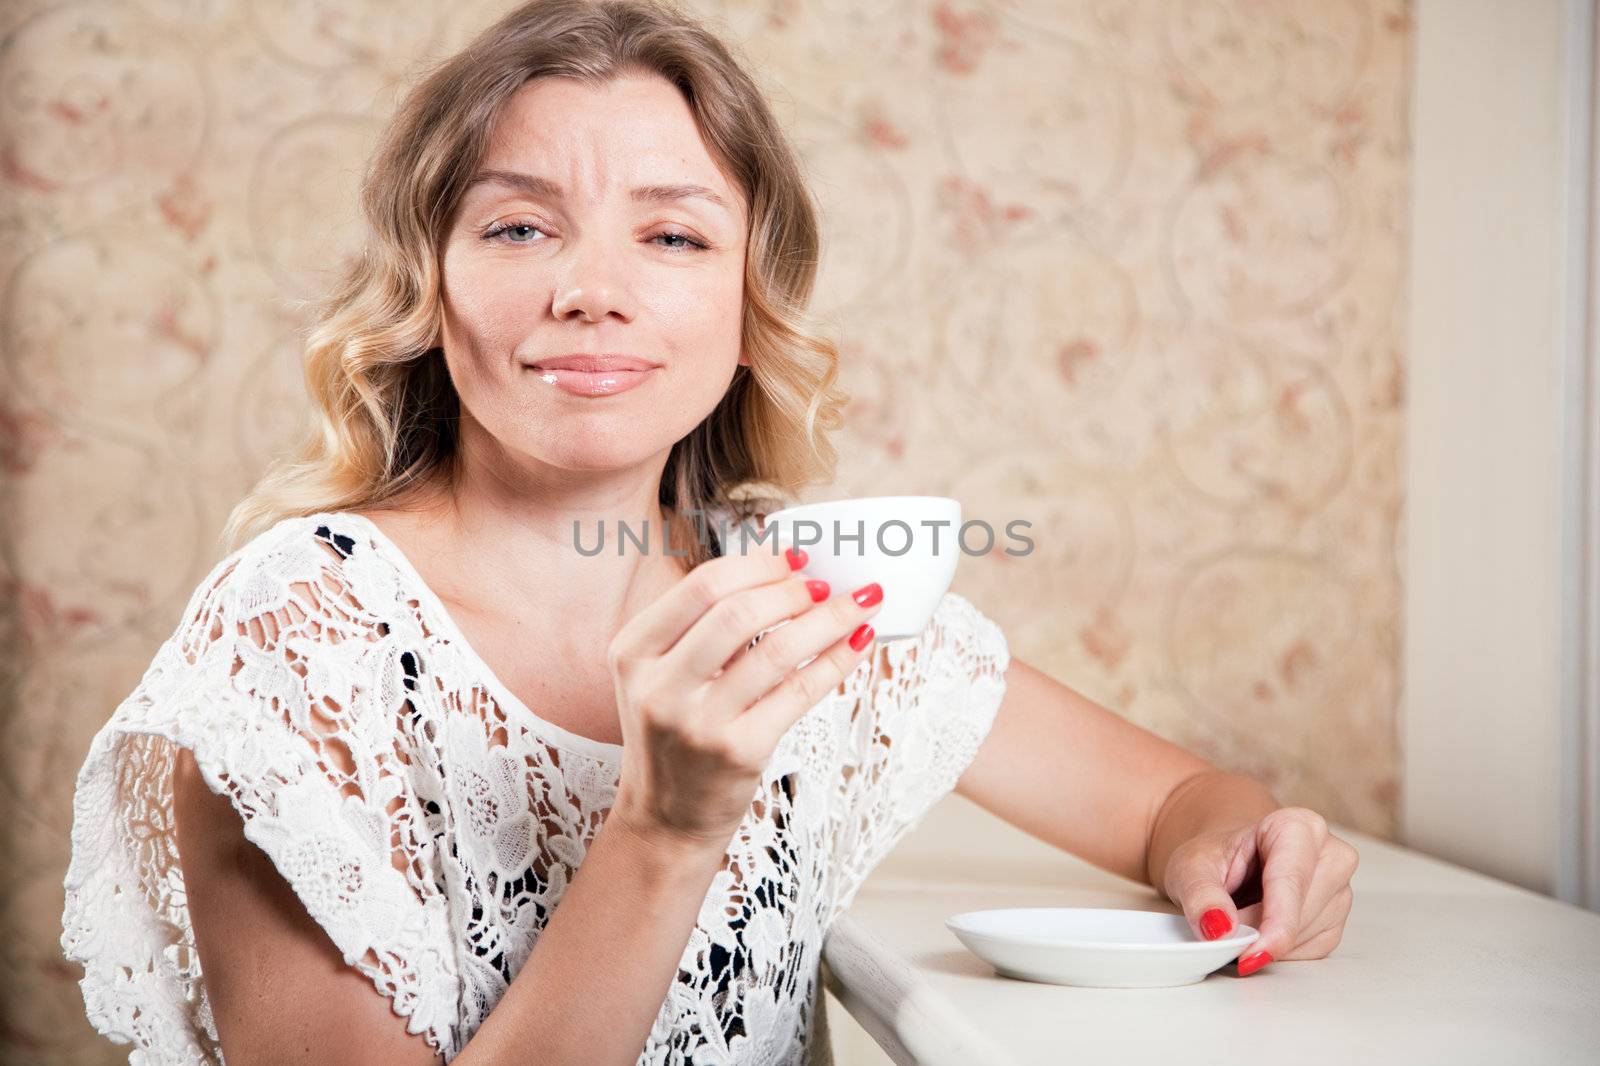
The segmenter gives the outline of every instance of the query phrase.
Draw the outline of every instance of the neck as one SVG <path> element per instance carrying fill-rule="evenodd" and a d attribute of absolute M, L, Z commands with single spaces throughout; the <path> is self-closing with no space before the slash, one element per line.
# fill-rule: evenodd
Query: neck
<path fill-rule="evenodd" d="M 473 588 L 490 597 L 487 606 L 524 615 L 530 608 L 548 618 L 573 620 L 569 627 L 590 639 L 610 638 L 631 615 L 655 599 L 686 572 L 687 559 L 666 554 L 666 517 L 659 502 L 659 484 L 669 452 L 663 452 L 629 468 L 599 471 L 573 471 L 507 455 L 497 447 L 466 438 L 456 475 L 440 481 L 427 510 L 444 544 L 464 546 L 451 563 Z M 673 552 L 684 553 L 692 546 L 693 526 L 686 532 L 674 527 L 670 541 Z M 620 538 L 620 524 L 627 524 L 634 539 Z"/>

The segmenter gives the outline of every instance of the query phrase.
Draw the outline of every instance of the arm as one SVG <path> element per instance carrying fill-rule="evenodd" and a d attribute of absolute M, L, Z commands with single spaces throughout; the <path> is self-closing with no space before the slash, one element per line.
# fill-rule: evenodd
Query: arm
<path fill-rule="evenodd" d="M 956 790 L 1017 827 L 1110 871 L 1150 885 L 1182 908 L 1196 936 L 1212 940 L 1239 925 L 1256 925 L 1261 934 L 1237 968 L 1242 977 L 1276 960 L 1323 958 L 1338 944 L 1353 901 L 1350 880 L 1359 862 L 1355 848 L 1329 832 L 1324 817 L 1306 808 L 1282 807 L 1266 789 L 1243 775 L 1227 773 L 1125 720 L 1014 658 L 1006 674 L 1007 690 L 989 734 Z"/>
<path fill-rule="evenodd" d="M 1247 820 L 1271 796 L 1245 779 L 1223 773 L 1200 758 L 1117 715 L 1014 657 L 1006 674 L 1006 694 L 987 738 L 955 789 L 1004 820 L 1057 847 L 1126 878 L 1159 887 L 1166 857 L 1188 836 L 1214 821 Z"/>
<path fill-rule="evenodd" d="M 367 978 L 349 966 L 267 857 L 246 839 L 229 799 L 209 791 L 189 750 L 180 748 L 174 774 L 174 815 L 190 915 L 218 1031 L 229 1066 L 337 1062 L 361 1066 L 429 1066 L 441 1060 L 421 1035 L 414 1035 Z M 667 844 L 630 833 L 623 822 L 607 820 L 508 992 L 453 1062 L 466 1066 L 510 1063 L 632 1065 L 672 982 L 702 900 L 725 852 Z"/>

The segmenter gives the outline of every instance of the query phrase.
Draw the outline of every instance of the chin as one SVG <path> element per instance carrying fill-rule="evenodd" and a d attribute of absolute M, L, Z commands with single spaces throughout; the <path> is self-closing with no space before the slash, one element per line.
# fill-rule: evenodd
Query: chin
<path fill-rule="evenodd" d="M 548 463 L 562 469 L 585 471 L 604 471 L 622 469 L 644 463 L 672 446 L 673 440 L 664 438 L 643 440 L 630 435 L 624 438 L 608 438 L 604 434 L 583 432 L 570 437 L 557 445 L 531 449 L 531 453 Z"/>
<path fill-rule="evenodd" d="M 561 469 L 594 471 L 617 470 L 644 463 L 669 450 L 676 442 L 689 435 L 715 408 L 722 394 L 688 397 L 660 396 L 645 402 L 629 402 L 642 388 L 606 401 L 585 405 L 578 410 L 564 410 L 556 415 L 528 413 L 525 417 L 544 427 L 530 440 L 525 428 L 529 423 L 504 427 L 522 452 Z"/>

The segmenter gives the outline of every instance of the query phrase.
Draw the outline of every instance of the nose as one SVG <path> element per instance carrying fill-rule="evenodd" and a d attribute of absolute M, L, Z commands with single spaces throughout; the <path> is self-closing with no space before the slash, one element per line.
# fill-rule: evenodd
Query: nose
<path fill-rule="evenodd" d="M 558 280 L 552 298 L 552 313 L 559 319 L 579 318 L 587 322 L 600 322 L 612 314 L 625 322 L 633 317 L 629 302 L 627 279 L 619 266 L 621 258 L 600 247 L 600 242 L 592 239 L 573 243 L 568 269 Z"/>

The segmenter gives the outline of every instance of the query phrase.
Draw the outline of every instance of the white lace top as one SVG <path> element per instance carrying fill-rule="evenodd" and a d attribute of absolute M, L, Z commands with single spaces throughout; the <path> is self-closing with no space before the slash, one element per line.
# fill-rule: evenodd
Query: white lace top
<path fill-rule="evenodd" d="M 231 798 L 249 839 L 269 857 L 343 955 L 448 1062 L 501 1000 L 604 821 L 619 777 L 621 746 L 583 738 L 537 716 L 492 675 L 401 551 L 367 518 L 344 512 L 285 519 L 221 561 L 195 591 L 176 630 L 94 740 L 77 778 L 62 949 L 86 970 L 81 985 L 90 1022 L 113 1041 L 133 1044 L 133 1066 L 224 1062 L 191 930 L 171 819 L 173 744 L 191 749 L 210 789 Z M 804 1062 L 812 1049 L 822 938 L 875 865 L 955 783 L 986 737 L 1003 694 L 1008 647 L 997 625 L 952 592 L 919 638 L 884 644 L 784 735 L 715 876 L 638 1063 L 780 1065 Z"/>

